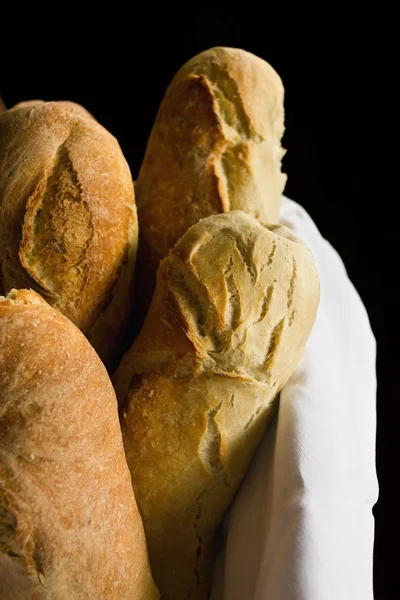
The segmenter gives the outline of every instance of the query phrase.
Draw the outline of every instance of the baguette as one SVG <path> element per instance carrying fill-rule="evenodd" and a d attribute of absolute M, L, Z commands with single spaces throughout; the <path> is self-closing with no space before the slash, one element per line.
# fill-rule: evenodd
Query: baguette
<path fill-rule="evenodd" d="M 124 455 L 115 394 L 105 368 L 81 332 L 67 319 L 31 290 L 14 291 L 0 299 L 0 599 L 5 600 L 154 600 L 160 597 L 151 578 L 142 522 L 138 512 Z"/>
<path fill-rule="evenodd" d="M 133 185 L 129 169 L 116 140 L 83 109 L 72 103 L 31 101 L 0 115 L 0 293 L 6 293 L 13 288 L 32 288 L 77 325 L 88 338 L 108 368 L 116 364 L 124 330 L 132 309 L 134 267 L 136 256 L 138 230 Z"/>
<path fill-rule="evenodd" d="M 217 530 L 235 494 L 264 431 L 274 413 L 278 394 L 298 363 L 314 321 L 319 300 L 319 280 L 311 253 L 304 244 L 283 226 L 265 227 L 240 210 L 206 218 L 188 230 L 160 265 L 154 297 L 142 329 L 114 375 L 114 385 L 119 399 L 124 445 L 139 508 L 143 518 L 153 575 L 163 600 L 204 600 L 209 589 L 214 555 L 213 546 Z"/>
<path fill-rule="evenodd" d="M 281 147 L 281 140 L 284 130 L 284 90 L 280 77 L 269 64 L 257 56 L 240 49 L 217 47 L 203 52 L 191 59 L 176 74 L 166 92 L 159 109 L 135 186 L 139 223 L 139 252 L 137 268 L 138 287 L 141 291 L 138 307 L 139 318 L 144 317 L 151 299 L 159 262 L 191 225 L 210 215 L 239 209 L 266 223 L 278 223 L 281 196 L 287 178 L 281 171 L 281 162 L 284 152 Z"/>

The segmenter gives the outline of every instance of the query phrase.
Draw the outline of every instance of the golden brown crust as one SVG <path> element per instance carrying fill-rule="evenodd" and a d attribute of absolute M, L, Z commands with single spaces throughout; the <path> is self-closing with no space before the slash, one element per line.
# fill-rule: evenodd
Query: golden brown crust
<path fill-rule="evenodd" d="M 287 176 L 281 173 L 281 160 L 284 153 L 280 143 L 284 131 L 283 86 L 279 77 L 270 65 L 258 57 L 244 50 L 216 47 L 195 56 L 178 71 L 167 90 L 158 112 L 135 187 L 140 225 L 140 236 L 137 278 L 144 304 L 150 301 L 159 262 L 191 225 L 208 215 L 239 209 L 264 222 L 273 223 L 278 222 L 280 200 Z M 148 304 L 138 308 L 144 313 Z"/>
<path fill-rule="evenodd" d="M 277 225 L 266 228 L 239 210 L 206 218 L 188 230 L 160 265 L 154 297 L 143 328 L 114 376 L 114 383 L 121 406 L 121 420 L 125 449 L 139 508 L 143 518 L 154 578 L 164 600 L 204 599 L 209 588 L 215 535 L 276 406 L 277 395 L 297 365 L 314 321 L 319 299 L 319 282 L 313 259 L 307 247 L 286 228 Z"/>
<path fill-rule="evenodd" d="M 133 276 L 137 245 L 137 219 L 132 180 L 128 166 L 115 139 L 82 109 L 78 110 L 73 103 L 34 101 L 0 115 L 0 291 L 7 292 L 12 288 L 32 287 L 50 303 L 74 322 L 87 336 L 107 366 L 112 366 L 131 309 Z"/>
<path fill-rule="evenodd" d="M 94 116 L 82 106 L 76 103 L 69 101 L 57 101 L 57 103 L 71 109 L 75 112 L 77 112 L 80 116 L 95 120 Z M 13 110 L 23 108 L 32 108 L 39 105 L 45 104 L 45 101 L 41 100 L 26 100 L 28 101 L 23 101 L 16 104 L 12 106 L 9 110 Z"/>
<path fill-rule="evenodd" d="M 124 455 L 114 390 L 103 365 L 85 338 L 68 319 L 52 308 L 34 291 L 14 290 L 5 298 L 0 298 L 0 595 L 3 600 L 126 600 L 155 600 L 159 597 L 150 574 L 142 522 L 138 512 Z"/>

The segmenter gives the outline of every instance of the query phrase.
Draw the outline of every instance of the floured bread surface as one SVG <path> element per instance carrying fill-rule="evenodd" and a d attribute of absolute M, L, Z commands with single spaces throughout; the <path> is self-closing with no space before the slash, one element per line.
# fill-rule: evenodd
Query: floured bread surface
<path fill-rule="evenodd" d="M 266 223 L 278 222 L 281 195 L 287 178 L 281 171 L 281 162 L 284 152 L 280 146 L 284 130 L 284 90 L 280 77 L 269 64 L 257 56 L 240 49 L 217 47 L 201 53 L 193 58 L 178 71 L 167 90 L 161 104 L 150 136 L 145 155 L 135 186 L 140 226 L 140 253 L 138 263 L 138 275 L 140 288 L 151 288 L 147 293 L 149 302 L 160 258 L 164 257 L 191 225 L 210 215 L 239 209 Z"/>
<path fill-rule="evenodd" d="M 0 596 L 2 600 L 157 600 L 159 596 L 151 576 L 142 521 L 138 511 L 124 454 L 115 394 L 104 366 L 81 332 L 60 313 L 52 308 L 34 291 L 14 290 L 5 297 L 0 297 Z"/>
<path fill-rule="evenodd" d="M 95 120 L 94 116 L 90 113 L 82 106 L 74 102 L 68 101 L 57 101 L 57 104 L 65 107 L 76 112 L 82 116 L 91 119 Z M 45 104 L 45 100 L 29 100 L 25 101 L 22 101 L 12 106 L 10 110 L 17 110 L 21 108 L 32 108 L 39 105 Z"/>
<path fill-rule="evenodd" d="M 12 288 L 32 287 L 77 325 L 87 336 L 107 365 L 112 365 L 132 304 L 132 287 L 137 245 L 137 219 L 132 180 L 129 169 L 116 140 L 81 107 L 73 103 L 31 101 L 17 106 L 1 115 L 0 120 L 0 291 L 7 292 Z"/>
<path fill-rule="evenodd" d="M 215 534 L 234 496 L 276 405 L 277 395 L 297 365 L 314 321 L 319 300 L 319 282 L 313 259 L 307 247 L 284 226 L 265 227 L 239 210 L 225 214 L 206 218 L 188 230 L 160 265 L 154 297 L 142 330 L 114 376 L 114 383 L 120 403 L 124 443 L 138 504 L 143 518 L 154 577 L 163 598 L 173 600 L 206 598 L 212 570 Z"/>

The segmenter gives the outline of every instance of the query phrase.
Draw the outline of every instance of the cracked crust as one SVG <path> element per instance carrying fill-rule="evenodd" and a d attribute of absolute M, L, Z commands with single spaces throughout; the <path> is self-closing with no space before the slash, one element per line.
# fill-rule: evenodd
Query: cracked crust
<path fill-rule="evenodd" d="M 156 600 L 159 596 L 151 577 L 142 522 L 138 511 L 124 454 L 115 394 L 105 369 L 98 357 L 85 338 L 74 325 L 33 291 L 14 290 L 6 297 L 0 297 L 0 594 L 2 600 L 147 600 Z"/>
<path fill-rule="evenodd" d="M 133 280 L 138 231 L 132 179 L 128 166 L 114 137 L 98 124 L 85 109 L 73 103 L 30 101 L 16 106 L 0 115 L 0 293 L 6 293 L 13 288 L 33 288 L 81 329 L 109 368 L 114 367 L 124 329 L 132 308 Z"/>
<path fill-rule="evenodd" d="M 228 509 L 263 433 L 275 410 L 278 394 L 298 363 L 315 318 L 319 297 L 319 280 L 310 250 L 284 226 L 265 227 L 241 211 L 232 211 L 226 214 L 208 217 L 190 228 L 160 265 L 154 297 L 142 330 L 114 376 L 114 384 L 121 407 L 121 422 L 126 453 L 138 503 L 144 522 L 153 574 L 164 600 L 205 599 L 209 587 L 213 561 L 213 548 L 217 529 Z"/>
<path fill-rule="evenodd" d="M 141 289 L 140 311 L 145 313 L 149 305 L 159 263 L 190 226 L 207 216 L 239 209 L 267 224 L 278 222 L 281 195 L 287 178 L 281 171 L 281 162 L 284 152 L 280 146 L 284 130 L 283 86 L 280 78 L 270 65 L 255 55 L 240 49 L 217 47 L 201 53 L 193 58 L 178 71 L 167 90 L 159 109 L 149 140 L 143 162 L 135 186 L 140 226 L 140 237 L 137 278 Z"/>

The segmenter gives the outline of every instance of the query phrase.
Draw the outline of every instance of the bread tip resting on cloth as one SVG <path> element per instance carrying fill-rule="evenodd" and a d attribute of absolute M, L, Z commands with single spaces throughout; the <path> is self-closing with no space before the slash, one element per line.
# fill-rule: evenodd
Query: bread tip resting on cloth
<path fill-rule="evenodd" d="M 160 265 L 153 299 L 141 332 L 123 359 L 113 379 L 119 401 L 124 444 L 138 505 L 143 518 L 153 575 L 162 597 L 169 600 L 204 599 L 209 589 L 213 563 L 215 534 L 229 507 L 276 406 L 278 394 L 298 363 L 314 321 L 319 301 L 319 281 L 312 255 L 303 242 L 282 225 L 264 226 L 240 210 L 203 219 L 187 231 Z"/>

